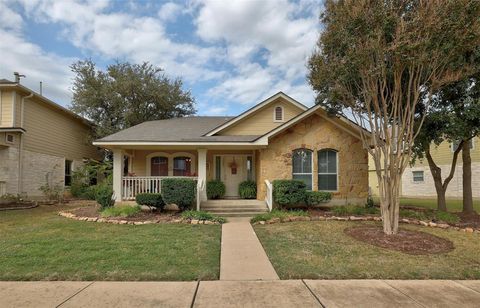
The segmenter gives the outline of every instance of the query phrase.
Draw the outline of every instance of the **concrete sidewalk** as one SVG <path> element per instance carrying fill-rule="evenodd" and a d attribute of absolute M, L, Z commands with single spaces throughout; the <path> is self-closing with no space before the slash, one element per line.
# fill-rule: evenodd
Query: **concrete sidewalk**
<path fill-rule="evenodd" d="M 13 307 L 86 307 L 90 308 L 105 307 L 480 307 L 480 281 L 425 280 L 421 281 L 383 280 L 277 280 L 273 281 L 218 281 L 184 282 L 0 282 L 0 308 Z"/>
<path fill-rule="evenodd" d="M 228 222 L 222 225 L 221 255 L 220 264 L 220 280 L 238 280 L 242 281 L 249 280 L 278 280 L 279 278 L 268 258 L 250 223 L 250 218 L 242 218 L 228 218 Z"/>

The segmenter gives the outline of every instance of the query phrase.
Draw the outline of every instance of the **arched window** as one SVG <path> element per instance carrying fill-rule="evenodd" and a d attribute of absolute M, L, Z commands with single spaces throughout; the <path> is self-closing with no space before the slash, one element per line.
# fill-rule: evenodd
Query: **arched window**
<path fill-rule="evenodd" d="M 173 175 L 176 176 L 190 176 L 191 174 L 191 159 L 190 157 L 186 157 L 181 156 L 181 157 L 174 157 Z"/>
<path fill-rule="evenodd" d="M 168 176 L 168 158 L 166 157 L 161 156 L 151 157 L 151 176 Z"/>
<path fill-rule="evenodd" d="M 338 191 L 338 153 L 334 150 L 329 149 L 325 150 L 318 151 L 318 190 L 329 191 Z"/>
<path fill-rule="evenodd" d="M 284 121 L 284 117 L 283 108 L 280 106 L 276 106 L 274 110 L 274 121 L 277 122 L 282 122 Z"/>
<path fill-rule="evenodd" d="M 313 156 L 312 155 L 312 151 L 307 149 L 298 149 L 293 151 L 292 160 L 292 178 L 296 180 L 300 180 L 304 182 L 307 186 L 307 190 L 312 190 L 312 160 Z"/>

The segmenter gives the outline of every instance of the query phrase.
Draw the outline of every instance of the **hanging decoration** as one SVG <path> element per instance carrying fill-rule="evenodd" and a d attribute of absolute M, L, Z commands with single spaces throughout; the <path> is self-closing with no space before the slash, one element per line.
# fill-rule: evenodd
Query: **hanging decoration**
<path fill-rule="evenodd" d="M 237 165 L 235 159 L 235 157 L 233 157 L 233 161 L 231 162 L 229 166 L 231 170 L 231 174 L 235 175 L 236 173 L 237 175 Z"/>

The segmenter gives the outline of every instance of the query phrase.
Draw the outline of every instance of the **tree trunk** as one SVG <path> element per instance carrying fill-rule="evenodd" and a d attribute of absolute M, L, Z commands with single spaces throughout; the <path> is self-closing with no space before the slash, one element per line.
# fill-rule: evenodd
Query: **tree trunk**
<path fill-rule="evenodd" d="M 382 180 L 379 176 L 380 190 L 384 192 L 380 194 L 380 205 L 381 213 L 383 224 L 383 230 L 385 234 L 390 235 L 398 233 L 399 219 L 400 195 L 400 186 L 401 176 L 397 175 L 390 177 L 384 174 Z"/>
<path fill-rule="evenodd" d="M 470 143 L 471 142 L 467 141 L 463 143 L 462 149 L 463 171 L 463 213 L 473 213 L 474 211 L 473 207 L 472 186 L 471 163 L 470 147 Z"/>

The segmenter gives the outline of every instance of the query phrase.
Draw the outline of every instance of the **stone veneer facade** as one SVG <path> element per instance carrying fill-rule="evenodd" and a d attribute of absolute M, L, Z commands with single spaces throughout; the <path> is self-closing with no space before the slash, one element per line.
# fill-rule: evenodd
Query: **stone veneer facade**
<path fill-rule="evenodd" d="M 313 189 L 318 190 L 318 167 L 317 150 L 332 149 L 338 151 L 338 191 L 333 193 L 331 204 L 365 204 L 368 193 L 368 160 L 367 151 L 363 147 L 361 140 L 327 120 L 317 115 L 313 115 L 269 140 L 268 148 L 257 151 L 256 156 L 257 172 L 256 176 L 258 185 L 257 199 L 264 200 L 266 193 L 265 180 L 292 179 L 292 151 L 301 148 L 313 150 Z"/>

